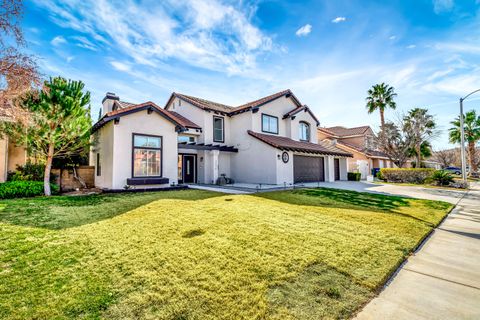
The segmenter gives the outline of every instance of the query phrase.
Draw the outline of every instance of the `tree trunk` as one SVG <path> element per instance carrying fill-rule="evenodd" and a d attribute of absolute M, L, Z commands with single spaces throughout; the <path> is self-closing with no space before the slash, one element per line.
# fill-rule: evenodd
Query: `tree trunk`
<path fill-rule="evenodd" d="M 382 109 L 379 110 L 380 114 L 381 124 L 381 128 L 383 128 L 385 123 L 384 114 L 384 110 Z"/>
<path fill-rule="evenodd" d="M 475 172 L 477 171 L 477 167 L 475 159 L 475 154 L 476 150 L 475 149 L 475 142 L 473 141 L 469 141 L 468 144 L 469 157 L 470 173 Z"/>
<path fill-rule="evenodd" d="M 44 178 L 44 193 L 46 196 L 50 196 L 51 194 L 50 181 L 51 169 L 54 151 L 54 145 L 50 143 L 48 150 L 47 159 L 45 167 Z"/>
<path fill-rule="evenodd" d="M 417 155 L 416 160 L 416 168 L 421 168 L 421 146 L 419 143 L 416 147 L 416 151 Z"/>

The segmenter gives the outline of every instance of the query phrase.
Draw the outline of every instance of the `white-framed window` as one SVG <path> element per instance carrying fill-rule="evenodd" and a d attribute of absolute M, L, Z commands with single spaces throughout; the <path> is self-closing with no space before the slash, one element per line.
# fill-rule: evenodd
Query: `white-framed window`
<path fill-rule="evenodd" d="M 310 141 L 310 125 L 307 123 L 303 121 L 299 122 L 299 140 L 304 141 Z"/>
<path fill-rule="evenodd" d="M 162 176 L 162 168 L 161 164 L 162 160 L 162 137 L 149 135 L 133 134 L 133 144 L 132 177 L 158 177 Z"/>
<path fill-rule="evenodd" d="M 262 132 L 277 134 L 278 134 L 278 117 L 273 116 L 266 114 L 262 114 Z"/>
<path fill-rule="evenodd" d="M 224 118 L 222 117 L 214 116 L 213 119 L 213 141 L 215 142 L 219 142 L 223 143 L 224 141 Z"/>

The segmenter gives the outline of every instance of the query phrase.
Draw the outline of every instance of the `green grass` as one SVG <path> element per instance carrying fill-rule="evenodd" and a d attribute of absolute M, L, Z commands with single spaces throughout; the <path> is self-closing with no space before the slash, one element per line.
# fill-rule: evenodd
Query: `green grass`
<path fill-rule="evenodd" d="M 452 206 L 447 203 L 325 189 L 304 189 L 249 195 L 228 195 L 196 190 L 75 197 L 58 197 L 0 201 L 0 318 L 15 319 L 86 318 L 136 319 L 140 318 L 173 319 L 294 319 L 347 318 L 374 295 L 376 291 L 411 251 L 445 215 Z"/>

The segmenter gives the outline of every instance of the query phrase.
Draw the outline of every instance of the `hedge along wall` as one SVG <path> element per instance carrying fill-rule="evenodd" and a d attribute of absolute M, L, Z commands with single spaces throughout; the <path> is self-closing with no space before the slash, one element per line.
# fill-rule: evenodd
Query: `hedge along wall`
<path fill-rule="evenodd" d="M 82 184 L 75 178 L 73 169 L 52 169 L 52 174 L 54 174 L 56 178 L 55 183 L 60 186 L 60 191 L 69 191 L 83 188 Z M 95 166 L 80 166 L 76 168 L 77 176 L 81 178 L 85 183 L 88 188 L 94 188 L 94 183 Z"/>
<path fill-rule="evenodd" d="M 386 180 L 387 182 L 412 183 L 424 183 L 426 179 L 432 176 L 436 169 L 430 168 L 382 168 L 380 171 L 382 179 Z"/>

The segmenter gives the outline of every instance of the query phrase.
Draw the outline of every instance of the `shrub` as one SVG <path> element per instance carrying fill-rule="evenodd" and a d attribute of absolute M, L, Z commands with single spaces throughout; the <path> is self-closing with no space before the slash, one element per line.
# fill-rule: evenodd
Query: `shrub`
<path fill-rule="evenodd" d="M 351 181 L 360 181 L 361 179 L 361 173 L 359 172 L 348 172 L 347 175 L 348 180 Z"/>
<path fill-rule="evenodd" d="M 39 196 L 44 194 L 44 187 L 43 182 L 35 181 L 8 181 L 10 182 L 0 183 L 0 199 L 18 198 L 25 197 L 30 197 Z M 53 193 L 58 193 L 59 189 L 57 185 L 51 183 L 51 188 Z"/>
<path fill-rule="evenodd" d="M 378 171 L 376 175 L 376 178 L 380 180 L 385 180 L 385 179 L 382 175 L 381 171 Z"/>
<path fill-rule="evenodd" d="M 28 162 L 22 166 L 17 164 L 16 171 L 12 172 L 8 172 L 7 181 L 42 181 L 43 183 L 45 166 L 44 164 L 36 164 Z M 55 182 L 56 176 L 52 174 L 50 178 L 51 183 Z"/>
<path fill-rule="evenodd" d="M 436 185 L 445 186 L 449 185 L 449 184 L 454 182 L 454 178 L 453 177 L 448 171 L 442 170 L 436 170 L 431 177 L 431 179 Z"/>
<path fill-rule="evenodd" d="M 382 168 L 380 171 L 382 176 L 387 182 L 410 183 L 416 183 L 420 184 L 424 183 L 426 179 L 432 176 L 436 169 L 430 168 Z"/>

